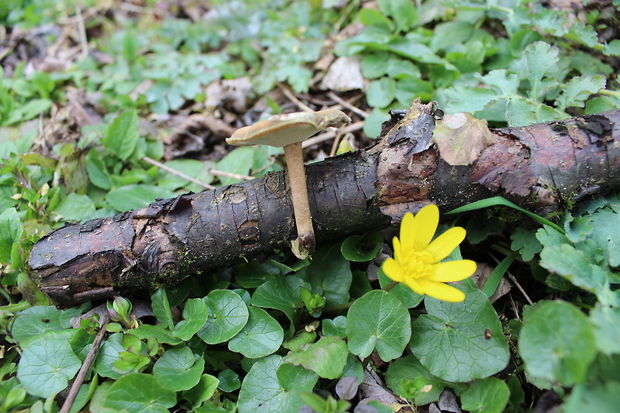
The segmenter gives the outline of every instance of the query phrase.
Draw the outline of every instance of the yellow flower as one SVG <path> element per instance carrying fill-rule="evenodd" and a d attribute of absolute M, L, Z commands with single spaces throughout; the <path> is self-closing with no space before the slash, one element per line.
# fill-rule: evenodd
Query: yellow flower
<path fill-rule="evenodd" d="M 400 229 L 400 238 L 393 237 L 394 258 L 387 258 L 382 267 L 385 274 L 394 281 L 404 283 L 415 292 L 421 295 L 425 294 L 438 299 L 453 302 L 460 302 L 464 300 L 465 296 L 463 292 L 445 283 L 463 280 L 473 274 L 476 269 L 476 263 L 471 260 L 459 260 L 444 262 L 440 262 L 450 254 L 465 238 L 466 232 L 463 227 L 452 227 L 431 242 L 437 228 L 439 220 L 439 211 L 437 205 L 429 204 L 420 210 L 416 216 L 410 213 L 404 215 Z"/>

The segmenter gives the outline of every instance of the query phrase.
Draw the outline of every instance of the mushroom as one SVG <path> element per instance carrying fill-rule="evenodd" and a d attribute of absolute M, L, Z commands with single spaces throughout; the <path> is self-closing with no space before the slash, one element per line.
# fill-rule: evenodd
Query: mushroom
<path fill-rule="evenodd" d="M 308 198 L 302 151 L 302 141 L 320 131 L 329 127 L 338 127 L 352 121 L 349 117 L 341 111 L 333 109 L 314 112 L 300 112 L 274 116 L 251 125 L 241 128 L 234 132 L 232 136 L 226 140 L 229 144 L 238 146 L 259 145 L 265 145 L 284 148 L 293 208 L 297 231 L 297 238 L 292 243 L 292 250 L 295 256 L 301 259 L 306 259 L 313 253 L 315 245 L 315 239 Z"/>

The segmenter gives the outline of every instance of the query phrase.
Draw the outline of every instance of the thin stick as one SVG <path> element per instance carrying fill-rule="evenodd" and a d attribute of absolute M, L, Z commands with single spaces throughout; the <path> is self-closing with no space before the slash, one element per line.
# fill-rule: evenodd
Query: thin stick
<path fill-rule="evenodd" d="M 255 178 L 251 176 L 244 175 L 213 169 L 209 169 L 208 173 L 213 176 L 226 177 L 242 180 L 251 180 Z"/>
<path fill-rule="evenodd" d="M 344 100 L 334 93 L 335 92 L 330 91 L 328 94 L 329 97 L 343 107 L 359 115 L 364 118 L 368 118 L 368 113 L 367 113 L 356 107 Z"/>
<path fill-rule="evenodd" d="M 78 18 L 77 21 L 78 31 L 81 48 L 81 58 L 84 59 L 88 56 L 89 50 L 86 31 L 85 28 L 84 19 L 80 7 L 76 7 L 76 14 Z"/>
<path fill-rule="evenodd" d="M 87 374 L 97 355 L 97 353 L 106 331 L 105 327 L 109 320 L 109 318 L 106 314 L 99 328 L 99 330 L 89 351 L 73 383 L 60 411 L 60 413 L 69 413 L 79 391 L 81 386 L 84 382 Z"/>
<path fill-rule="evenodd" d="M 144 161 L 160 168 L 174 175 L 178 176 L 182 178 L 198 185 L 206 189 L 215 189 L 215 187 L 211 185 L 203 183 L 179 171 L 169 167 L 149 157 L 145 156 L 141 159 Z"/>
<path fill-rule="evenodd" d="M 299 108 L 304 111 L 310 112 L 314 112 L 314 110 L 298 99 L 287 87 L 282 84 L 278 84 L 278 88 L 282 91 L 285 96 Z"/>
<path fill-rule="evenodd" d="M 306 140 L 302 143 L 302 147 L 305 148 L 321 143 L 325 141 L 333 138 L 336 136 L 336 132 L 332 131 L 327 132 L 323 133 Z M 360 121 L 347 126 L 347 127 L 340 129 L 339 132 L 344 133 L 354 132 L 359 130 L 363 128 L 364 122 Z"/>
<path fill-rule="evenodd" d="M 534 304 L 533 303 L 533 302 L 520 284 L 515 277 L 511 273 L 507 271 L 508 276 L 512 282 L 513 282 L 523 295 L 530 305 Z"/>

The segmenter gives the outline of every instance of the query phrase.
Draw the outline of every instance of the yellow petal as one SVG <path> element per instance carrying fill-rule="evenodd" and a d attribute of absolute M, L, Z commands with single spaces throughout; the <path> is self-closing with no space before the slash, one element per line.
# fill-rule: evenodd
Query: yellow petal
<path fill-rule="evenodd" d="M 414 215 L 411 213 L 406 213 L 403 217 L 400 228 L 400 241 L 402 250 L 406 251 L 410 251 L 413 249 L 414 237 Z"/>
<path fill-rule="evenodd" d="M 461 302 L 465 299 L 465 294 L 461 291 L 456 288 L 449 285 L 437 282 L 428 281 L 424 280 L 419 280 L 420 283 L 425 290 L 426 295 L 445 301 L 452 302 Z"/>
<path fill-rule="evenodd" d="M 412 290 L 418 294 L 420 295 L 424 295 L 425 294 L 425 290 L 420 282 L 416 279 L 412 277 L 406 277 L 404 281 L 405 285 L 406 285 Z"/>
<path fill-rule="evenodd" d="M 422 251 L 428 246 L 434 235 L 438 225 L 439 219 L 439 208 L 434 204 L 429 204 L 424 207 L 416 214 L 413 226 L 413 249 L 417 251 Z"/>
<path fill-rule="evenodd" d="M 432 268 L 432 274 L 428 277 L 425 278 L 430 281 L 443 282 L 451 282 L 460 281 L 469 277 L 476 271 L 476 263 L 471 260 L 456 260 L 435 264 Z"/>
<path fill-rule="evenodd" d="M 465 229 L 461 227 L 453 227 L 448 230 L 432 241 L 425 250 L 434 256 L 436 262 L 439 262 L 445 258 L 465 239 L 466 233 Z"/>
<path fill-rule="evenodd" d="M 394 259 L 397 261 L 399 261 L 399 257 L 401 257 L 401 247 L 399 239 L 397 237 L 393 237 L 393 241 Z"/>
<path fill-rule="evenodd" d="M 404 271 L 399 263 L 395 259 L 389 258 L 383 263 L 382 268 L 383 272 L 391 279 L 397 282 L 401 282 L 404 278 Z"/>

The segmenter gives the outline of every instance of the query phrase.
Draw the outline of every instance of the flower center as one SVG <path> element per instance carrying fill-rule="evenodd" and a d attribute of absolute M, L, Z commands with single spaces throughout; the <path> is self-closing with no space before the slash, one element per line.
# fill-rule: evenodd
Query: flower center
<path fill-rule="evenodd" d="M 432 265 L 435 264 L 435 259 L 429 252 L 423 251 L 408 251 L 400 261 L 401 265 L 404 269 L 407 277 L 415 278 L 416 279 L 425 278 L 431 275 L 432 271 Z"/>

